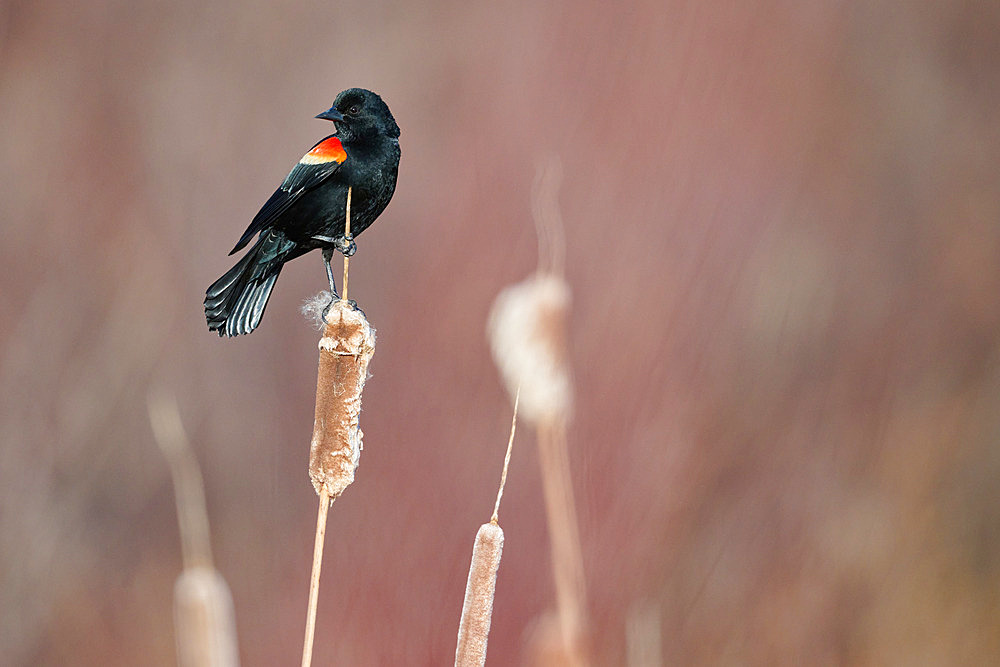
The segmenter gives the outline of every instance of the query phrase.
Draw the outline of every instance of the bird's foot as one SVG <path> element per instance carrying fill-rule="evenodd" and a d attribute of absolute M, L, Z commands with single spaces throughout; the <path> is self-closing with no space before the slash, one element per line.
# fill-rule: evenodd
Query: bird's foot
<path fill-rule="evenodd" d="M 341 252 L 344 256 L 349 257 L 353 255 L 356 251 L 357 247 L 354 241 L 353 237 L 341 237 L 336 240 L 334 244 L 337 250 Z"/>
<path fill-rule="evenodd" d="M 324 307 L 321 314 L 324 322 L 325 322 L 330 309 L 337 303 L 343 303 L 353 310 L 360 312 L 364 316 L 364 312 L 358 306 L 356 301 L 352 299 L 349 299 L 345 301 L 340 297 L 335 295 L 331 301 Z"/>
<path fill-rule="evenodd" d="M 346 256 L 349 257 L 355 253 L 357 248 L 355 243 L 353 237 L 334 237 L 318 235 L 310 237 L 316 241 L 331 244 L 339 251 Z M 329 254 L 332 258 L 332 250 L 328 253 L 328 249 L 324 249 L 324 258 Z"/>
<path fill-rule="evenodd" d="M 362 316 L 366 317 L 364 311 L 358 307 L 357 302 L 352 299 L 348 299 L 346 302 L 351 309 L 361 313 Z"/>

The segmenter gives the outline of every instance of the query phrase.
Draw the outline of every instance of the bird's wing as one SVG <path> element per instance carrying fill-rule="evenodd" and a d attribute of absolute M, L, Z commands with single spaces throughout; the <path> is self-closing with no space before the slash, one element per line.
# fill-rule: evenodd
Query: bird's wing
<path fill-rule="evenodd" d="M 337 136 L 332 134 L 314 145 L 310 151 L 306 153 L 289 173 L 282 184 L 261 208 L 229 255 L 231 255 L 244 248 L 257 233 L 271 224 L 295 202 L 305 192 L 319 185 L 339 170 L 341 166 L 347 159 L 347 154 Z"/>

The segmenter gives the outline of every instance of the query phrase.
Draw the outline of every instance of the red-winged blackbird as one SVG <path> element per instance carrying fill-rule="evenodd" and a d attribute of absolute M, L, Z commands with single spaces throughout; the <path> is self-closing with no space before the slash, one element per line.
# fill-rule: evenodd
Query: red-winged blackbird
<path fill-rule="evenodd" d="M 353 88 L 339 93 L 331 108 L 315 117 L 335 122 L 337 133 L 321 140 L 295 165 L 282 184 L 258 212 L 230 255 L 242 249 L 259 233 L 257 241 L 235 266 L 208 288 L 204 304 L 208 328 L 228 337 L 250 333 L 258 326 L 276 280 L 284 263 L 314 249 L 321 249 L 332 293 L 337 297 L 330 261 L 336 249 L 350 257 L 356 248 L 353 238 L 369 227 L 390 201 L 395 189 L 400 152 L 398 141 L 400 131 L 388 107 L 378 95 L 365 89 Z M 345 237 L 345 210 L 348 187 L 352 187 L 351 204 L 351 237 Z"/>

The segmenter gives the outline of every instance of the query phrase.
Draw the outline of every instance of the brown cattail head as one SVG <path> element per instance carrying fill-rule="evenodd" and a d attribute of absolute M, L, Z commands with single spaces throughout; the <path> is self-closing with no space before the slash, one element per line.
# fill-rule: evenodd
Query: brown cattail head
<path fill-rule="evenodd" d="M 368 365 L 374 352 L 375 336 L 373 329 L 362 312 L 345 301 L 339 299 L 331 304 L 324 315 L 325 327 L 323 336 L 319 343 L 320 356 L 319 362 L 314 429 L 310 450 L 309 476 L 318 494 L 324 487 L 331 500 L 335 499 L 353 482 L 361 451 L 363 434 L 359 426 L 362 392 L 367 376 Z"/>
<path fill-rule="evenodd" d="M 554 274 L 539 273 L 502 291 L 495 301 L 489 318 L 488 331 L 493 356 L 512 399 L 520 386 L 520 413 L 532 423 L 559 422 L 568 419 L 572 402 L 572 386 L 567 357 L 567 316 L 570 299 L 569 289 L 564 279 Z"/>
<path fill-rule="evenodd" d="M 487 645 L 494 599 L 497 572 L 501 559 L 504 537 L 502 529 L 493 522 L 482 525 L 477 534 L 469 573 L 462 616 L 459 629 L 455 663 L 456 667 L 481 667 L 485 665 Z"/>

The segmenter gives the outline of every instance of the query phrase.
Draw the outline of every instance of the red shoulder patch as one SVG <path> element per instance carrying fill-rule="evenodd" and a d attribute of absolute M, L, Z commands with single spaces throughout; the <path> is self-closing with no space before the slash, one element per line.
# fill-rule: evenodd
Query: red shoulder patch
<path fill-rule="evenodd" d="M 299 164 L 322 164 L 331 162 L 342 163 L 346 160 L 347 155 L 340 141 L 336 136 L 332 136 L 321 142 L 299 160 Z"/>

